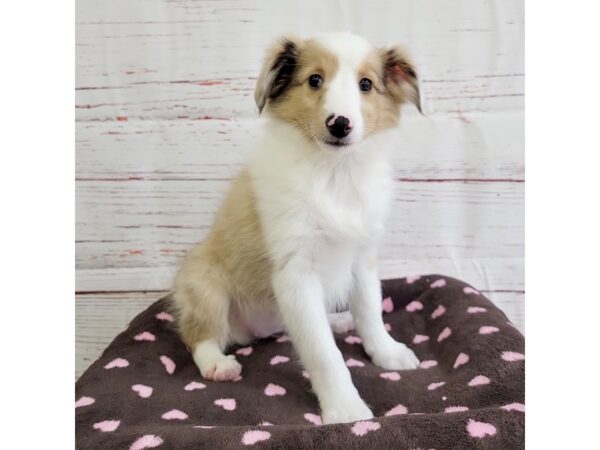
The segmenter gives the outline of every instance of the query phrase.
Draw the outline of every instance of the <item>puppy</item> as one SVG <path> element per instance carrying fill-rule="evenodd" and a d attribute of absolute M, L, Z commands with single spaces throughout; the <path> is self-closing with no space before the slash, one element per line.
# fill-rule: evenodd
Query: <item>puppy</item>
<path fill-rule="evenodd" d="M 373 414 L 358 393 L 331 331 L 346 331 L 355 327 L 367 353 L 375 364 L 388 370 L 413 369 L 420 364 L 413 352 L 386 332 L 382 318 L 380 283 L 377 270 L 377 242 L 382 233 L 393 182 L 385 132 L 398 124 L 401 103 L 412 102 L 420 109 L 417 76 L 411 63 L 400 48 L 376 48 L 360 37 L 349 33 L 322 34 L 305 40 L 294 37 L 281 38 L 270 50 L 256 84 L 255 98 L 259 111 L 267 117 L 263 134 L 247 166 L 234 181 L 206 239 L 188 254 L 175 279 L 172 298 L 180 337 L 190 349 L 203 378 L 218 381 L 233 380 L 241 374 L 241 366 L 233 356 L 224 353 L 231 344 L 242 344 L 286 330 L 309 375 L 321 407 L 323 423 L 347 422 L 371 418 Z"/>

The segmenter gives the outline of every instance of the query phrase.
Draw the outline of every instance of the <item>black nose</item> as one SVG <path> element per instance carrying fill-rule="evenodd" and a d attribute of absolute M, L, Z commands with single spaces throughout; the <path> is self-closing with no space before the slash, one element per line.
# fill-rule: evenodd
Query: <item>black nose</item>
<path fill-rule="evenodd" d="M 342 138 L 346 136 L 351 132 L 352 128 L 350 124 L 350 120 L 343 116 L 338 116 L 330 115 L 326 121 L 326 125 L 329 131 L 334 137 L 338 138 Z M 335 117 L 335 120 L 332 119 Z"/>

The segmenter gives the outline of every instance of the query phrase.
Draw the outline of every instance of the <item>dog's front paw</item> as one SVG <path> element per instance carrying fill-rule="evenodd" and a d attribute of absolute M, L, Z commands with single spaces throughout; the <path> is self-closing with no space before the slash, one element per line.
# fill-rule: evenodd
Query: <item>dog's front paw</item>
<path fill-rule="evenodd" d="M 242 366 L 237 361 L 233 355 L 220 355 L 216 360 L 205 362 L 200 368 L 201 374 L 205 379 L 213 381 L 233 381 L 241 374 Z"/>
<path fill-rule="evenodd" d="M 405 345 L 396 341 L 393 341 L 384 347 L 375 350 L 372 356 L 372 362 L 379 367 L 390 370 L 399 370 L 416 369 L 420 363 L 414 352 Z"/>
<path fill-rule="evenodd" d="M 373 414 L 364 401 L 357 395 L 355 399 L 340 401 L 333 405 L 324 406 L 322 410 L 322 416 L 323 424 L 343 423 L 352 422 L 360 420 L 364 420 L 373 418 Z"/>

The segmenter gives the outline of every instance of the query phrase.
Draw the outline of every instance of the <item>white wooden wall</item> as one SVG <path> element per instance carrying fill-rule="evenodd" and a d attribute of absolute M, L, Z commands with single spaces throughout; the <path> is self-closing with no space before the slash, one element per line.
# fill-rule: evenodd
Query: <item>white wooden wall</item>
<path fill-rule="evenodd" d="M 521 0 L 310 1 L 221 0 L 78 0 L 76 6 L 76 183 L 77 377 L 131 318 L 169 288 L 171 277 L 183 253 L 204 236 L 231 177 L 242 167 L 257 131 L 253 89 L 265 47 L 280 33 L 292 32 L 303 35 L 330 30 L 352 30 L 379 45 L 402 43 L 411 51 L 419 69 L 425 118 L 407 106 L 398 134 L 395 154 L 397 190 L 387 236 L 381 248 L 381 276 L 388 277 L 437 272 L 464 279 L 485 292 L 523 329 L 524 289 L 524 116 L 523 5 Z"/>

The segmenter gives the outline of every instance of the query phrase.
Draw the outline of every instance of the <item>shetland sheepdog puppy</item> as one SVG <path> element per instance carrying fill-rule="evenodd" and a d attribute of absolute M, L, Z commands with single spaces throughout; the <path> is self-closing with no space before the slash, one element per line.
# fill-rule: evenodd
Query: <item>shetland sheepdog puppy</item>
<path fill-rule="evenodd" d="M 417 74 L 412 64 L 400 47 L 376 48 L 361 37 L 347 33 L 332 33 L 305 39 L 284 36 L 269 50 L 256 84 L 255 97 L 259 112 L 266 116 L 263 132 L 248 163 L 234 181 L 205 240 L 189 252 L 175 278 L 172 295 L 178 330 L 204 379 L 227 382 L 239 376 L 243 367 L 226 348 L 284 331 L 288 333 L 318 397 L 324 423 L 348 422 L 374 417 L 358 393 L 332 333 L 355 329 L 374 364 L 388 370 L 415 369 L 420 364 L 413 351 L 387 334 L 382 317 L 381 290 L 377 267 L 377 244 L 383 230 L 393 182 L 389 158 L 389 131 L 398 125 L 401 104 L 411 102 L 420 110 Z"/>

